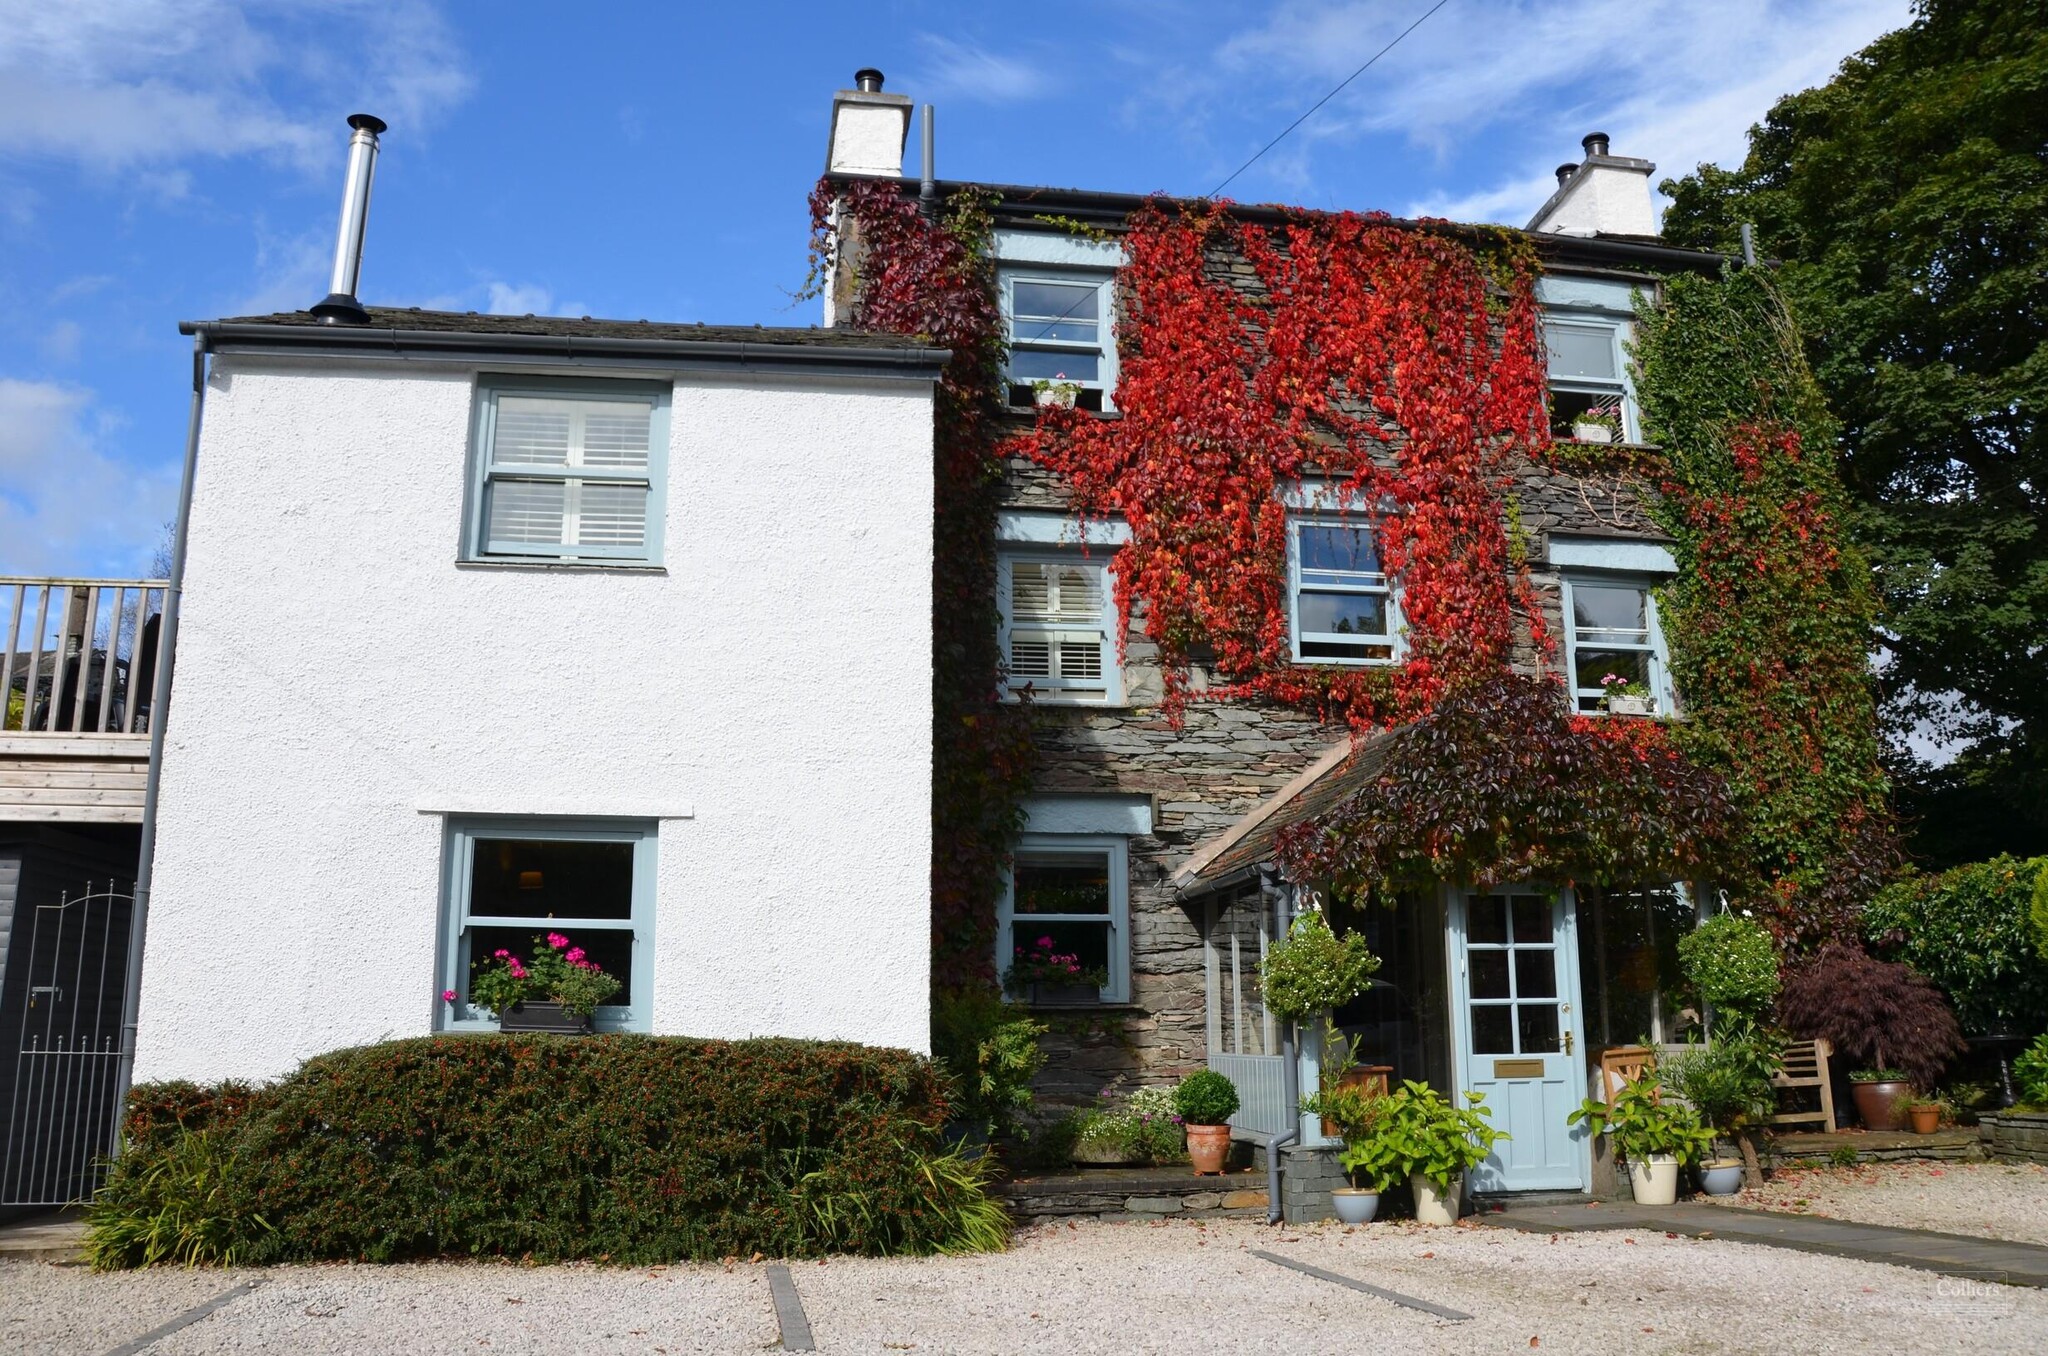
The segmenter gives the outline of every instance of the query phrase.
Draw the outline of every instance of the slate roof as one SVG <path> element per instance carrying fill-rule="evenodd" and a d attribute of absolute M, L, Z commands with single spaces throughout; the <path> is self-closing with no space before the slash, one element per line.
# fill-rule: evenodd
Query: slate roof
<path fill-rule="evenodd" d="M 211 323 L 222 325 L 264 325 L 357 331 L 380 330 L 486 335 L 530 335 L 575 338 L 635 339 L 716 343 L 779 344 L 809 347 L 915 350 L 929 346 L 914 336 L 857 330 L 816 327 L 716 326 L 706 324 L 528 315 L 497 315 L 404 308 L 368 307 L 368 325 L 327 326 L 307 310 L 230 318 Z"/>
<path fill-rule="evenodd" d="M 1291 826 L 1327 816 L 1352 794 L 1374 783 L 1388 764 L 1404 733 L 1404 727 L 1372 735 L 1356 743 L 1348 739 L 1333 747 L 1292 782 L 1273 793 L 1231 827 L 1204 843 L 1169 879 L 1182 896 L 1200 895 L 1226 884 L 1273 857 L 1280 835 Z"/>

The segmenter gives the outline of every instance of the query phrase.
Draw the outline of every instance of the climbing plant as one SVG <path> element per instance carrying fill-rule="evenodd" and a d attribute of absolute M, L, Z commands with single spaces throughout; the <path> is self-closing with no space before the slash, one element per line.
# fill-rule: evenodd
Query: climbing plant
<path fill-rule="evenodd" d="M 1834 426 L 1805 363 L 1796 330 L 1762 270 L 1667 278 L 1657 303 L 1640 310 L 1636 348 L 1639 392 L 1649 436 L 1659 447 L 1657 517 L 1673 538 L 1679 573 L 1660 595 L 1673 670 L 1688 712 L 1672 736 L 1695 760 L 1728 776 L 1737 812 L 1729 887 L 1755 905 L 1782 944 L 1796 951 L 1855 934 L 1856 914 L 1897 862 L 1885 777 L 1880 769 L 1874 686 L 1866 654 L 1877 614 L 1869 566 L 1843 530 L 1844 498 L 1833 464 Z"/>
<path fill-rule="evenodd" d="M 1428 709 L 1447 689 L 1506 663 L 1517 633 L 1541 637 L 1541 621 L 1503 525 L 1503 476 L 1510 459 L 1545 442 L 1545 368 L 1535 320 L 1535 256 L 1504 234 L 1475 240 L 1356 214 L 1293 213 L 1278 227 L 1241 220 L 1225 204 L 1152 201 L 1131 220 L 1119 290 L 1124 310 L 1116 421 L 1050 408 L 1021 446 L 1064 480 L 1079 516 L 1126 520 L 1131 540 L 1117 555 L 1117 601 L 1126 634 L 1135 616 L 1159 648 L 1170 719 L 1185 711 L 1193 648 L 1209 646 L 1223 684 L 1212 696 L 1264 696 L 1368 729 Z M 1303 480 L 1320 485 L 1324 508 L 1374 520 L 1382 569 L 1401 576 L 1407 659 L 1392 669 L 1295 665 L 1291 655 L 1286 598 L 1288 488 Z M 1242 260 L 1249 277 L 1208 267 L 1219 255 Z"/>
<path fill-rule="evenodd" d="M 813 278 L 822 282 L 827 260 L 850 271 L 847 321 L 856 328 L 918 336 L 953 353 L 936 391 L 934 419 L 932 922 L 934 983 L 940 987 L 993 982 L 994 902 L 1021 820 L 1021 800 L 1030 783 L 1033 749 L 1024 707 L 1001 700 L 994 527 L 1001 486 L 998 426 L 1004 342 L 988 248 L 991 231 L 986 197 L 955 192 L 939 217 L 929 217 L 884 181 L 825 182 L 811 196 Z"/>

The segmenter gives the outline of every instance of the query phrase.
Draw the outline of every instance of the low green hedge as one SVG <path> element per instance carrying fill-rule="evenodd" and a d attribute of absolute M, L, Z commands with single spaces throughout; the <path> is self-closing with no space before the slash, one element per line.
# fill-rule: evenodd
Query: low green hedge
<path fill-rule="evenodd" d="M 155 1084 L 136 1089 L 129 1117 L 131 1148 L 92 1212 L 93 1261 L 103 1267 L 147 1264 L 142 1217 L 202 1218 L 201 1245 L 157 1247 L 158 1256 L 189 1261 L 391 1260 L 465 1254 L 641 1263 L 736 1256 L 969 1251 L 1002 1246 L 1007 1220 L 983 1191 L 984 1168 L 940 1149 L 949 1089 L 930 1062 L 904 1051 L 791 1040 L 714 1041 L 623 1035 L 577 1038 L 483 1035 L 422 1038 L 335 1052 L 258 1091 Z M 181 1182 L 206 1184 L 205 1208 L 176 1197 Z M 171 1153 L 182 1153 L 182 1172 L 161 1170 Z M 195 1152 L 219 1161 L 194 1166 Z"/>

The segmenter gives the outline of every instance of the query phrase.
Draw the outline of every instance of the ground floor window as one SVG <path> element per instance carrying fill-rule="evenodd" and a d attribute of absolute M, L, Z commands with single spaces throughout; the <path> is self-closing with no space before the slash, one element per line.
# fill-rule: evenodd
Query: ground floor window
<path fill-rule="evenodd" d="M 561 932 L 622 985 L 616 1003 L 597 1009 L 596 1024 L 602 1030 L 649 1030 L 656 828 L 647 822 L 506 818 L 451 820 L 448 829 L 439 989 L 455 991 L 457 1001 L 438 1005 L 443 1030 L 492 1029 L 490 1013 L 469 1004 L 471 965 L 503 948 L 526 957 L 537 936 Z"/>
<path fill-rule="evenodd" d="M 1106 978 L 1099 988 L 1099 1002 L 1129 1001 L 1128 844 L 1121 836 L 1026 834 L 1016 849 L 1007 887 L 999 909 L 998 965 L 1004 972 L 1036 952 L 1072 956 L 1083 971 L 1098 971 Z"/>
<path fill-rule="evenodd" d="M 1581 888 L 1578 931 L 1588 1044 L 1595 1049 L 1620 1045 L 1654 1045 L 1679 1043 L 1701 1026 L 1700 1015 L 1686 1000 L 1676 945 L 1698 922 L 1693 893 L 1681 884 L 1626 889 Z"/>

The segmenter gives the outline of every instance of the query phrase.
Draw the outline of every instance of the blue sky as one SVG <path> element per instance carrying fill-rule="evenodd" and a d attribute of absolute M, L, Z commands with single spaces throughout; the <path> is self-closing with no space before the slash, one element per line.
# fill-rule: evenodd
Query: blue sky
<path fill-rule="evenodd" d="M 1168 0 L 1002 6 L 937 2 L 565 5 L 397 0 L 0 0 L 0 426 L 0 573 L 124 574 L 145 570 L 173 510 L 189 388 L 189 347 L 176 322 L 307 306 L 324 293 L 350 112 L 387 119 L 360 293 L 371 304 L 734 323 L 813 324 L 817 308 L 788 300 L 805 275 L 805 195 L 822 167 L 831 93 L 864 64 L 885 69 L 891 89 L 937 105 L 940 176 L 1135 191 L 1204 193 L 1431 4 L 1431 0 Z M 1590 129 L 1668 172 L 1740 157 L 1744 132 L 1780 94 L 1824 81 L 1846 55 L 1909 18 L 1907 0 L 1450 0 L 1442 11 L 1230 187 L 1236 198 L 1523 223 Z"/>

